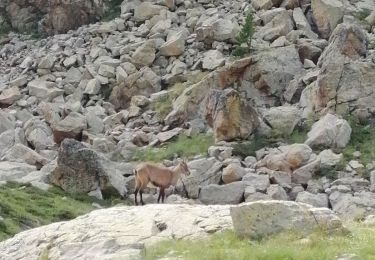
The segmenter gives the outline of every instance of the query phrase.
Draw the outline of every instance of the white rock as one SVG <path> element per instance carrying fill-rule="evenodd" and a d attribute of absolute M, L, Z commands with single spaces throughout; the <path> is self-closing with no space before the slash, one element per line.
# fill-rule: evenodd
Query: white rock
<path fill-rule="evenodd" d="M 225 64 L 225 59 L 223 55 L 220 51 L 216 50 L 210 50 L 206 52 L 205 51 L 204 56 L 202 66 L 203 69 L 212 70 Z"/>

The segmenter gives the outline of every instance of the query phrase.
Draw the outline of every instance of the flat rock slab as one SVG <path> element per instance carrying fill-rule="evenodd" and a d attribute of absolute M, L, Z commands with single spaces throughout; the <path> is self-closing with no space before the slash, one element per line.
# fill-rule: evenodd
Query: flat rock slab
<path fill-rule="evenodd" d="M 22 232 L 10 239 L 0 243 L 0 259 L 16 259 L 39 260 L 41 255 L 48 256 L 48 259 L 55 260 L 88 259 L 141 259 L 142 249 L 160 240 L 204 237 L 209 234 L 226 229 L 232 229 L 232 222 L 228 205 L 220 206 L 153 204 L 140 207 L 117 207 L 95 211 L 67 222 L 61 222 Z"/>

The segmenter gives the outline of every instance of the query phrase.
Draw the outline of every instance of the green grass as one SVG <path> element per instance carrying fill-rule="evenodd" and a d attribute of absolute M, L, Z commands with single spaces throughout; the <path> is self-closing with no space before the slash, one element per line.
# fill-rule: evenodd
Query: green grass
<path fill-rule="evenodd" d="M 121 12 L 121 8 L 120 7 L 123 0 L 111 0 L 109 3 L 109 7 L 107 12 L 103 15 L 102 20 L 105 21 L 110 21 L 120 16 Z"/>
<path fill-rule="evenodd" d="M 357 151 L 361 151 L 361 156 L 359 160 L 363 165 L 365 165 L 375 160 L 375 128 L 368 125 L 364 125 L 360 123 L 353 119 L 348 119 L 349 122 L 352 128 L 352 132 L 350 141 L 346 148 L 343 150 L 344 160 L 347 162 L 353 159 L 353 152 Z"/>
<path fill-rule="evenodd" d="M 160 147 L 141 149 L 137 151 L 134 157 L 134 161 L 144 161 L 159 162 L 165 159 L 173 160 L 176 157 L 185 157 L 190 158 L 195 155 L 202 154 L 206 154 L 209 147 L 214 144 L 214 140 L 212 136 L 204 134 L 201 134 L 190 137 L 183 135 L 179 136 L 177 139 L 165 144 L 164 146 Z"/>
<path fill-rule="evenodd" d="M 254 136 L 251 140 L 242 142 L 237 144 L 233 146 L 233 155 L 238 156 L 244 157 L 251 156 L 256 156 L 256 151 L 261 149 L 265 147 L 276 147 L 281 142 L 289 144 L 299 143 L 303 143 L 307 138 L 307 131 L 303 129 L 295 129 L 291 135 L 285 136 L 280 135 L 276 133 L 271 134 L 271 137 L 259 136 Z"/>
<path fill-rule="evenodd" d="M 371 14 L 371 10 L 366 8 L 362 8 L 362 9 L 354 14 L 355 17 L 361 21 L 363 21 Z"/>
<path fill-rule="evenodd" d="M 43 191 L 28 185 L 24 185 L 9 183 L 0 187 L 0 215 L 5 219 L 0 224 L 0 241 L 5 239 L 19 232 L 27 229 L 36 227 L 54 222 L 72 219 L 78 216 L 87 213 L 95 208 L 90 204 L 96 200 L 86 195 L 75 195 L 73 194 L 68 196 L 63 192 L 57 188 L 53 188 L 48 191 Z"/>
<path fill-rule="evenodd" d="M 186 240 L 170 241 L 164 241 L 146 250 L 144 254 L 144 259 L 156 259 L 167 256 L 171 257 L 176 256 L 186 260 L 198 260 L 202 259 L 209 260 L 223 260 L 227 259 L 246 260 L 333 260 L 337 255 L 352 253 L 358 255 L 360 260 L 375 259 L 375 228 L 368 228 L 355 224 L 352 228 L 352 235 L 336 235 L 330 236 L 324 232 L 317 232 L 309 236 L 307 239 L 301 240 L 302 237 L 294 233 L 284 233 L 260 241 L 244 240 L 239 239 L 232 231 L 228 231 L 214 235 L 207 240 L 200 240 L 190 241 Z"/>

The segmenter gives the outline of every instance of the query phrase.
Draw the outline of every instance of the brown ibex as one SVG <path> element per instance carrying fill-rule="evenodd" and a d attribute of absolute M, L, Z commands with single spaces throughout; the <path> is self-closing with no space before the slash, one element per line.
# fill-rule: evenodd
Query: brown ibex
<path fill-rule="evenodd" d="M 172 185 L 175 186 L 177 182 L 181 177 L 181 175 L 189 176 L 190 172 L 185 159 L 172 169 L 165 167 L 156 165 L 149 163 L 144 163 L 139 166 L 134 170 L 135 178 L 135 205 L 138 205 L 137 195 L 139 191 L 141 204 L 144 205 L 143 199 L 142 197 L 143 191 L 147 186 L 150 181 L 154 186 L 159 187 L 159 194 L 157 202 L 159 203 L 161 198 L 163 204 L 164 202 L 165 194 L 164 190 Z"/>

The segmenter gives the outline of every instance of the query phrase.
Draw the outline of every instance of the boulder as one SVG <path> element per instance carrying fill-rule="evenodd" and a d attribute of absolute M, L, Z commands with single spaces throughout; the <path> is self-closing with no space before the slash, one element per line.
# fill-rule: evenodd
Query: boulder
<path fill-rule="evenodd" d="M 125 179 L 122 174 L 131 175 L 132 169 L 130 165 L 123 164 L 122 168 L 117 168 L 115 163 L 110 162 L 105 159 L 92 150 L 88 148 L 81 143 L 73 139 L 65 138 L 61 144 L 59 150 L 57 162 L 57 166 L 51 173 L 49 177 L 50 183 L 60 187 L 67 192 L 76 193 L 86 193 L 97 190 L 98 188 L 103 192 L 115 192 L 122 196 L 126 195 Z"/>
<path fill-rule="evenodd" d="M 341 149 L 345 148 L 350 140 L 352 130 L 349 124 L 346 120 L 338 118 L 338 117 L 332 114 L 327 114 L 313 125 L 311 129 L 307 134 L 308 138 L 304 143 L 314 148 L 319 147 L 332 148 L 336 148 Z"/>
<path fill-rule="evenodd" d="M 40 168 L 48 162 L 47 159 L 42 156 L 36 152 L 26 146 L 22 144 L 15 144 L 12 148 L 8 150 L 6 154 L 0 159 L 3 160 L 14 162 L 18 162 L 25 163 L 36 166 L 38 168 Z"/>
<path fill-rule="evenodd" d="M 243 175 L 242 181 L 246 183 L 247 187 L 252 187 L 257 191 L 265 192 L 270 185 L 270 180 L 268 175 L 261 175 L 253 173 L 247 173 L 244 177 Z"/>
<path fill-rule="evenodd" d="M 289 198 L 286 192 L 280 185 L 276 184 L 271 184 L 267 189 L 267 195 L 273 200 L 289 200 Z"/>
<path fill-rule="evenodd" d="M 189 162 L 188 165 L 191 174 L 183 179 L 183 180 L 178 182 L 176 186 L 178 193 L 184 196 L 188 195 L 188 197 L 194 199 L 198 198 L 199 194 L 200 187 L 206 186 L 210 184 L 219 184 L 221 179 L 221 171 L 223 164 L 212 157 L 207 159 L 206 158 L 194 160 Z"/>
<path fill-rule="evenodd" d="M 345 11 L 343 2 L 339 0 L 312 0 L 311 5 L 316 24 L 320 34 L 322 38 L 328 39 L 333 31 L 336 27 L 342 20 L 344 15 L 344 11 Z"/>
<path fill-rule="evenodd" d="M 225 61 L 224 55 L 219 51 L 217 50 L 210 50 L 206 52 L 205 51 L 202 63 L 202 67 L 203 69 L 212 70 L 216 69 L 216 68 L 221 66 L 224 65 Z"/>
<path fill-rule="evenodd" d="M 137 95 L 142 95 L 148 97 L 152 93 L 157 92 L 161 90 L 161 81 L 160 77 L 155 74 L 152 69 L 148 67 L 144 67 L 137 72 L 129 76 L 124 82 L 119 85 L 114 87 L 111 93 L 109 98 L 110 102 L 114 105 L 116 109 L 123 108 L 127 108 L 131 100 L 132 96 Z"/>
<path fill-rule="evenodd" d="M 185 31 L 180 31 L 176 33 L 167 38 L 167 40 L 160 48 L 160 55 L 167 56 L 177 56 L 182 55 L 185 49 L 186 33 Z"/>
<path fill-rule="evenodd" d="M 223 169 L 222 177 L 222 181 L 226 184 L 238 181 L 240 181 L 245 174 L 246 176 L 246 171 L 240 164 L 236 163 L 232 163 Z"/>
<path fill-rule="evenodd" d="M 155 43 L 153 40 L 148 40 L 143 44 L 136 49 L 132 56 L 132 63 L 139 67 L 142 67 L 151 65 L 155 59 L 156 56 Z"/>
<path fill-rule="evenodd" d="M 57 84 L 53 82 L 46 81 L 37 79 L 34 80 L 29 82 L 27 86 L 29 91 L 29 95 L 34 96 L 40 99 L 50 101 L 55 98 L 63 94 L 65 90 L 57 88 Z"/>
<path fill-rule="evenodd" d="M 85 116 L 75 112 L 72 112 L 65 118 L 61 121 L 57 122 L 56 124 L 52 126 L 53 130 L 53 134 L 54 140 L 57 144 L 59 144 L 66 138 L 73 138 L 79 140 L 82 138 L 82 131 L 87 128 L 87 124 Z"/>
<path fill-rule="evenodd" d="M 333 168 L 341 162 L 342 162 L 343 158 L 343 154 L 336 154 L 330 149 L 326 149 L 328 150 L 324 150 L 319 154 L 320 162 L 320 168 L 323 169 L 328 169 Z"/>
<path fill-rule="evenodd" d="M 323 207 L 328 208 L 329 206 L 328 195 L 323 193 L 313 194 L 306 191 L 305 191 L 298 193 L 298 194 L 296 198 L 296 202 L 306 203 L 318 208 Z"/>
<path fill-rule="evenodd" d="M 173 110 L 169 113 L 165 119 L 165 123 L 169 125 L 178 125 L 191 120 L 197 119 L 199 120 L 204 118 L 205 112 L 204 106 L 202 104 L 210 92 L 214 88 L 225 88 L 230 86 L 239 80 L 239 79 L 250 65 L 252 60 L 251 58 L 243 58 L 214 71 L 206 76 L 198 82 L 186 88 L 180 96 L 173 101 Z"/>
<path fill-rule="evenodd" d="M 24 127 L 26 140 L 29 142 L 30 146 L 34 148 L 37 151 L 48 149 L 52 148 L 55 144 L 52 136 L 53 134 L 51 129 L 46 123 L 35 118 L 32 118 L 25 123 Z"/>
<path fill-rule="evenodd" d="M 285 151 L 276 154 L 272 153 L 266 156 L 256 164 L 256 168 L 265 167 L 271 170 L 278 171 L 287 172 L 285 173 L 290 173 L 299 168 L 307 164 L 312 154 L 312 149 L 308 145 L 302 144 L 294 144 L 283 148 Z"/>
<path fill-rule="evenodd" d="M 151 18 L 154 16 L 159 14 L 161 10 L 165 9 L 167 8 L 157 5 L 156 5 L 150 2 L 143 2 L 141 3 L 135 7 L 134 14 L 134 19 L 138 22 L 142 22 Z"/>
<path fill-rule="evenodd" d="M 12 130 L 16 128 L 15 127 L 16 124 L 14 116 L 10 115 L 10 114 L 5 112 L 5 111 L 0 110 L 0 123 L 1 121 L 0 128 L 0 134 L 8 130 Z"/>
<path fill-rule="evenodd" d="M 329 44 L 320 57 L 318 64 L 321 68 L 318 75 L 317 81 L 303 91 L 300 102 L 301 107 L 304 107 L 305 114 L 309 115 L 313 113 L 325 114 L 329 112 L 341 115 L 353 114 L 357 116 L 363 121 L 371 117 L 375 102 L 375 96 L 372 90 L 372 83 L 375 79 L 374 71 L 375 67 L 375 63 L 363 59 L 367 54 L 368 39 L 365 32 L 357 24 L 339 24 L 330 38 Z"/>
<path fill-rule="evenodd" d="M 15 131 L 12 129 L 11 129 L 4 132 L 0 133 L 0 158 L 7 153 L 7 152 L 15 143 Z"/>
<path fill-rule="evenodd" d="M 18 162 L 10 162 L 6 161 L 2 162 L 0 160 L 0 181 L 16 181 L 27 175 L 32 172 L 36 171 L 36 167 L 26 163 Z"/>
<path fill-rule="evenodd" d="M 236 90 L 230 88 L 222 91 L 220 90 L 212 90 L 208 96 L 206 103 L 206 111 L 205 115 L 208 125 L 213 128 L 215 139 L 217 141 L 228 141 L 240 138 L 241 139 L 245 139 L 250 136 L 259 124 L 259 121 L 257 113 L 253 107 L 247 103 L 241 100 L 239 94 Z"/>
<path fill-rule="evenodd" d="M 285 105 L 287 106 L 273 107 L 261 112 L 263 119 L 271 128 L 271 135 L 282 136 L 287 136 L 291 134 L 301 118 L 301 114 L 299 109 L 294 106 Z"/>
<path fill-rule="evenodd" d="M 265 106 L 272 107 L 280 105 L 280 97 L 289 84 L 297 75 L 301 75 L 303 71 L 303 65 L 301 62 L 296 46 L 290 44 L 290 46 L 275 48 L 271 48 L 265 51 L 261 51 L 255 55 L 251 56 L 251 65 L 247 67 L 243 74 L 241 86 L 246 93 L 247 97 L 252 99 L 258 107 L 263 107 Z"/>
<path fill-rule="evenodd" d="M 210 185 L 202 187 L 199 194 L 199 199 L 202 203 L 211 205 L 212 204 L 223 204 L 221 205 L 230 204 L 237 204 L 243 201 L 244 192 L 245 186 L 243 182 L 239 181 L 240 182 L 235 182 L 223 185 L 210 184 Z"/>
<path fill-rule="evenodd" d="M 344 220 L 356 220 L 361 219 L 369 215 L 375 215 L 375 193 L 364 191 L 358 192 L 353 195 L 350 193 L 343 193 L 339 191 L 333 191 L 329 196 L 330 204 L 332 205 L 332 209 Z"/>
<path fill-rule="evenodd" d="M 163 240 L 176 239 L 204 239 L 210 234 L 233 228 L 228 206 L 182 205 L 160 205 L 154 204 L 141 207 L 123 206 L 97 210 L 73 220 L 56 223 L 19 233 L 15 237 L 0 243 L 0 259 L 38 260 L 45 255 L 49 259 L 71 259 L 88 258 L 111 259 L 142 259 L 143 252 L 156 243 Z M 133 234 L 125 237 L 124 234 Z M 123 223 L 125 219 L 127 224 Z M 50 244 L 53 239 L 54 243 Z"/>
<path fill-rule="evenodd" d="M 256 239 L 287 231 L 292 231 L 300 233 L 304 235 L 308 235 L 315 231 L 317 228 L 321 228 L 331 233 L 334 232 L 343 232 L 345 230 L 341 221 L 331 210 L 322 208 L 314 208 L 306 204 L 287 201 L 260 201 L 247 203 L 231 208 L 231 214 L 235 232 L 239 237 Z"/>
<path fill-rule="evenodd" d="M 7 106 L 12 105 L 15 101 L 19 100 L 22 96 L 17 86 L 15 86 L 4 90 L 0 95 L 0 107 L 4 105 Z"/>

